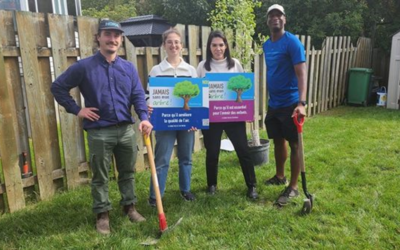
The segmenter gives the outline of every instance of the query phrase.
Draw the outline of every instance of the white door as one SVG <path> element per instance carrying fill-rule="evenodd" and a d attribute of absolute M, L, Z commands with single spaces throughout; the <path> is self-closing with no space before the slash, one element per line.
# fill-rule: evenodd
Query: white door
<path fill-rule="evenodd" d="M 400 32 L 393 36 L 392 42 L 392 46 L 390 62 L 389 80 L 388 87 L 388 91 L 387 108 L 394 109 L 398 109 L 399 107 L 400 93 Z"/>

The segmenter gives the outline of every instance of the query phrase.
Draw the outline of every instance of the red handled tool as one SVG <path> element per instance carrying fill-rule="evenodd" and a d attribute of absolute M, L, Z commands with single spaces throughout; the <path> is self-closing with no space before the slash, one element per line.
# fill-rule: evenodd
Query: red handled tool
<path fill-rule="evenodd" d="M 148 159 L 151 170 L 151 174 L 153 187 L 156 197 L 156 204 L 158 213 L 159 221 L 160 234 L 158 235 L 157 239 L 153 238 L 149 238 L 145 240 L 147 241 L 140 243 L 143 245 L 150 246 L 148 245 L 153 245 L 157 244 L 159 238 L 165 233 L 172 230 L 178 225 L 180 224 L 183 218 L 180 218 L 172 227 L 168 227 L 166 219 L 163 208 L 161 196 L 158 181 L 156 170 L 153 153 L 149 136 L 148 135 L 144 135 L 144 142 L 147 149 L 147 151 Z"/>
<path fill-rule="evenodd" d="M 298 136 L 298 140 L 299 160 L 301 172 L 302 186 L 306 199 L 304 199 L 304 203 L 303 205 L 302 212 L 307 214 L 310 213 L 313 207 L 314 199 L 313 195 L 308 192 L 307 187 L 306 181 L 305 162 L 304 157 L 303 136 L 303 127 L 305 119 L 304 116 L 300 118 L 299 118 L 297 113 L 296 113 L 293 118 L 295 124 L 297 128 Z"/>
<path fill-rule="evenodd" d="M 159 227 L 161 232 L 164 232 L 168 227 L 166 219 L 163 208 L 160 191 L 158 181 L 155 164 L 150 139 L 148 135 L 144 135 L 144 139 L 145 145 L 147 149 L 148 160 L 150 165 L 152 182 L 154 191 L 156 196 L 156 204 L 158 212 L 159 220 Z"/>

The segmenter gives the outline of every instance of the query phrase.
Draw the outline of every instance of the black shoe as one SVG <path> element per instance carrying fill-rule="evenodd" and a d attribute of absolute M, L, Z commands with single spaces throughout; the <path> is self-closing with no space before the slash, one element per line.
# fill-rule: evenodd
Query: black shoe
<path fill-rule="evenodd" d="M 255 187 L 250 187 L 249 189 L 248 187 L 247 196 L 248 198 L 252 199 L 256 200 L 254 199 L 258 199 L 258 194 Z"/>
<path fill-rule="evenodd" d="M 208 194 L 210 195 L 214 195 L 216 193 L 217 187 L 216 185 L 210 185 L 212 186 L 208 186 L 207 191 Z"/>
<path fill-rule="evenodd" d="M 286 177 L 283 177 L 283 179 L 278 178 L 276 175 L 275 176 L 265 181 L 265 184 L 268 185 L 287 185 L 287 181 Z"/>
<path fill-rule="evenodd" d="M 195 200 L 195 196 L 190 192 L 185 192 L 181 191 L 181 196 L 185 199 L 183 200 L 189 201 L 193 201 Z"/>
<path fill-rule="evenodd" d="M 150 197 L 148 200 L 148 204 L 152 207 L 156 207 L 156 199 L 154 199 Z"/>

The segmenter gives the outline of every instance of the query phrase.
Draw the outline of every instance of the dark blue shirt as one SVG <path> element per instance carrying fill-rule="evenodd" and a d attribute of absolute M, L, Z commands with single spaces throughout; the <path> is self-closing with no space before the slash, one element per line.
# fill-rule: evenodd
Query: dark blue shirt
<path fill-rule="evenodd" d="M 99 109 L 98 113 L 100 117 L 98 121 L 83 120 L 83 125 L 84 129 L 98 128 L 105 127 L 121 123 L 135 123 L 131 113 L 131 107 L 133 106 L 140 120 L 148 120 L 147 108 L 144 91 L 136 69 L 131 63 L 117 56 L 113 63 L 108 63 L 103 55 L 99 51 L 96 54 L 90 57 L 80 60 L 71 66 L 52 83 L 51 90 L 58 103 L 65 108 L 67 112 L 77 115 L 81 109 L 68 92 L 73 88 L 78 86 L 84 98 L 86 107 L 94 107 Z"/>

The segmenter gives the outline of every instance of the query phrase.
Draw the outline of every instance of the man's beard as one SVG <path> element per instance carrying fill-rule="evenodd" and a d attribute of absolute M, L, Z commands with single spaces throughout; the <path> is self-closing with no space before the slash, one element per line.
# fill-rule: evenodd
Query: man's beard
<path fill-rule="evenodd" d="M 114 43 L 108 43 L 105 45 L 111 45 L 109 44 L 116 46 L 117 49 L 116 50 L 106 49 L 105 52 L 109 54 L 113 54 L 117 51 L 119 47 L 118 44 Z"/>
<path fill-rule="evenodd" d="M 281 30 L 281 28 L 279 27 L 273 27 L 272 29 L 272 33 L 279 33 Z"/>

